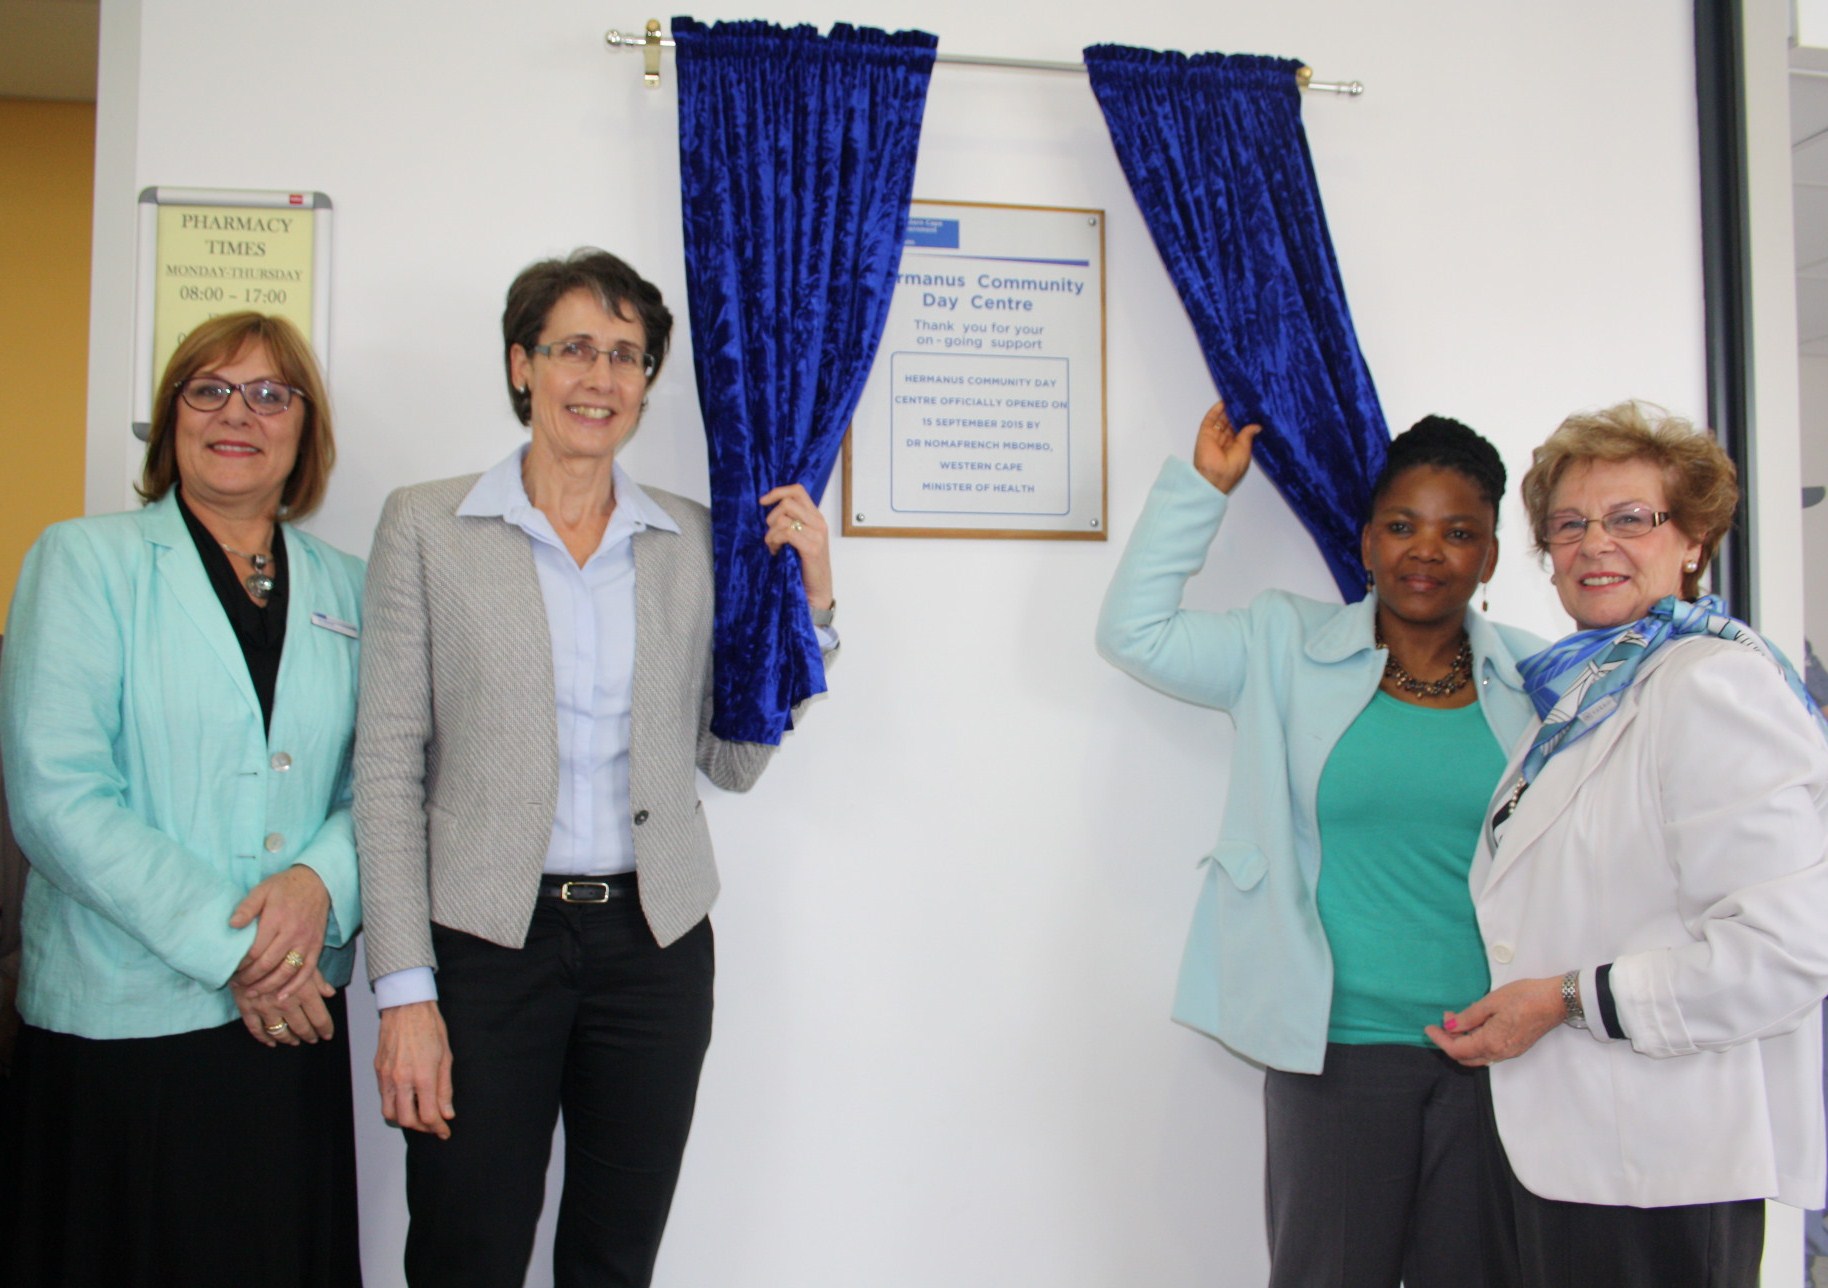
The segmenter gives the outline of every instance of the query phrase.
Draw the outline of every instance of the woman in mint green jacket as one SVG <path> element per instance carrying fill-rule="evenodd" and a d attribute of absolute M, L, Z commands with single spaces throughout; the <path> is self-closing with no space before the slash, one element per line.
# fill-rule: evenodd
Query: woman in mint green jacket
<path fill-rule="evenodd" d="M 1541 646 L 1532 635 L 1490 622 L 1468 605 L 1495 568 L 1497 512 L 1506 472 L 1492 445 L 1460 423 L 1431 416 L 1394 440 L 1363 530 L 1362 553 L 1372 594 L 1344 607 L 1272 590 L 1232 613 L 1182 610 L 1183 586 L 1202 567 L 1260 427 L 1234 429 L 1220 402 L 1203 419 L 1191 464 L 1166 461 L 1107 594 L 1097 633 L 1100 653 L 1133 676 L 1175 697 L 1230 712 L 1237 730 L 1220 839 L 1209 856 L 1186 950 L 1173 1015 L 1266 1068 L 1267 1194 L 1273 1288 L 1465 1288 L 1481 1284 L 1472 1074 L 1438 1055 L 1422 1031 L 1459 998 L 1482 995 L 1487 968 L 1466 882 L 1482 811 L 1530 712 L 1514 661 Z"/>
<path fill-rule="evenodd" d="M 0 735 L 11 820 L 29 863 L 18 1006 L 23 1019 L 0 1163 L 0 1241 L 13 1283 L 66 1285 L 359 1285 L 350 1082 L 341 1006 L 362 914 L 349 806 L 362 564 L 281 521 L 308 514 L 322 496 L 335 451 L 324 391 L 306 342 L 288 322 L 242 312 L 202 323 L 178 346 L 164 375 L 142 475 L 142 510 L 57 523 L 30 550 L 17 585 L 0 676 Z"/>

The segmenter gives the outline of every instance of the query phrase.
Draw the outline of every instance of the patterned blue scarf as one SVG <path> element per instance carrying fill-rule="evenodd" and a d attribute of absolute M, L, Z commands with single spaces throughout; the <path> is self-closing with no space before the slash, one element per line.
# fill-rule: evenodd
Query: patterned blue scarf
<path fill-rule="evenodd" d="M 1661 646 L 1683 636 L 1710 635 L 1736 642 L 1767 658 L 1779 668 L 1789 688 L 1813 717 L 1824 738 L 1828 738 L 1828 721 L 1810 697 L 1797 673 L 1782 652 L 1746 624 L 1726 614 L 1723 600 L 1711 594 L 1691 602 L 1668 596 L 1658 601 L 1644 618 L 1625 626 L 1580 631 L 1519 662 L 1518 670 L 1542 723 L 1522 764 L 1522 782 L 1533 783 L 1544 764 L 1559 751 L 1571 745 L 1614 714 L 1642 664 Z"/>

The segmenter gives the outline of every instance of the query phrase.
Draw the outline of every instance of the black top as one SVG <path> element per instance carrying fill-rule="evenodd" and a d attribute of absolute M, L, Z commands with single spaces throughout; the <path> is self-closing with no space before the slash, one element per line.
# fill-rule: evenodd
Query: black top
<path fill-rule="evenodd" d="M 263 725 L 269 733 L 277 678 L 285 636 L 288 595 L 284 541 L 281 525 L 275 523 L 272 538 L 272 564 L 267 571 L 276 584 L 264 607 L 252 600 L 221 545 L 189 509 L 179 493 L 178 507 L 239 643 L 263 714 Z"/>

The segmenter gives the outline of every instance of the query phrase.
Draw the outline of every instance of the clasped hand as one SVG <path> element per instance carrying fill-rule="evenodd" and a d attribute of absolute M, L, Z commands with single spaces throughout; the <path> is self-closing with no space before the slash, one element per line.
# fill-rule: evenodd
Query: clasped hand
<path fill-rule="evenodd" d="M 266 1046 L 311 1044 L 333 1036 L 334 1028 L 324 1002 L 336 992 L 317 970 L 330 910 L 330 896 L 321 878 L 309 867 L 298 863 L 259 882 L 236 907 L 228 923 L 235 928 L 256 924 L 255 940 L 228 984 L 249 1033 Z"/>
<path fill-rule="evenodd" d="M 1559 978 L 1512 981 L 1493 991 L 1459 1012 L 1443 1012 L 1443 1024 L 1426 1026 L 1425 1033 L 1440 1049 L 1461 1064 L 1471 1067 L 1484 1066 L 1520 1056 L 1563 1020 L 1565 1011 Z"/>
<path fill-rule="evenodd" d="M 276 994 L 251 990 L 232 979 L 229 986 L 243 1022 L 252 1037 L 266 1046 L 313 1044 L 334 1037 L 334 1024 L 325 1003 L 336 991 L 314 967 L 302 987 L 293 988 L 289 997 L 283 1000 Z"/>

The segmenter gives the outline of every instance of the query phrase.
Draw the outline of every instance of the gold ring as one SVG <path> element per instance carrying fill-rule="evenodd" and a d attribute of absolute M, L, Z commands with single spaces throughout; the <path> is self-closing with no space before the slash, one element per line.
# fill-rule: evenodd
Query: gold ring
<path fill-rule="evenodd" d="M 282 1019 L 274 1023 L 265 1026 L 265 1031 L 270 1035 L 276 1035 L 285 1032 L 289 1029 L 289 1023 Z"/>
<path fill-rule="evenodd" d="M 283 959 L 284 963 L 295 968 L 304 966 L 305 958 L 299 951 L 295 949 L 286 953 Z"/>
<path fill-rule="evenodd" d="M 791 525 L 792 530 L 797 532 L 803 530 L 805 525 L 802 521 L 794 520 Z"/>

